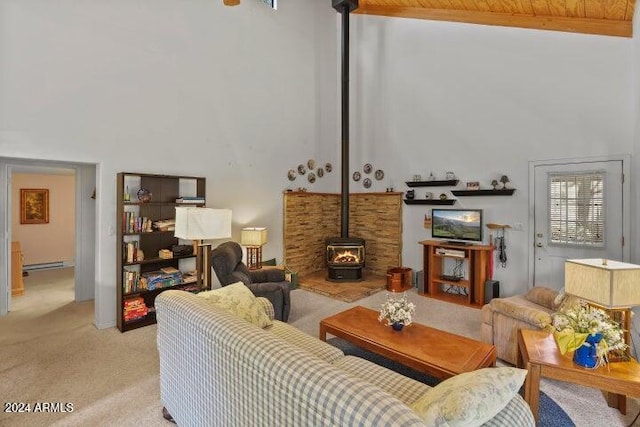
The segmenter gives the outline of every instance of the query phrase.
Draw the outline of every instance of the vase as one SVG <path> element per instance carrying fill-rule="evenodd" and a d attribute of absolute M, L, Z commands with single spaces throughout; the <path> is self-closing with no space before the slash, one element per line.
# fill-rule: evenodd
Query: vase
<path fill-rule="evenodd" d="M 393 330 L 397 331 L 401 331 L 403 329 L 404 325 L 403 323 L 396 322 L 391 325 L 393 329 Z"/>
<path fill-rule="evenodd" d="M 601 341 L 602 337 L 602 333 L 595 333 L 597 334 L 587 336 L 585 343 L 580 347 L 575 350 L 573 358 L 574 363 L 587 368 L 594 368 L 598 365 L 597 344 Z"/>

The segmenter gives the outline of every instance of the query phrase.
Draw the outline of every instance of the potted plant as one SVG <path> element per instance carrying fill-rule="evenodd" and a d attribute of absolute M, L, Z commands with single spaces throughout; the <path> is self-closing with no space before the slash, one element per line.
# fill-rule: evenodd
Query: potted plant
<path fill-rule="evenodd" d="M 407 326 L 412 323 L 412 317 L 415 312 L 415 304 L 408 301 L 406 293 L 403 293 L 402 298 L 395 298 L 387 296 L 387 300 L 381 306 L 378 320 L 387 322 L 385 324 L 392 326 L 393 329 L 399 331 L 406 325 Z"/>
<path fill-rule="evenodd" d="M 608 354 L 613 351 L 626 351 L 627 345 L 624 341 L 622 328 L 604 310 L 589 305 L 584 302 L 566 311 L 560 311 L 553 315 L 554 336 L 562 354 L 574 350 L 574 362 L 589 368 L 595 368 L 609 362 Z"/>

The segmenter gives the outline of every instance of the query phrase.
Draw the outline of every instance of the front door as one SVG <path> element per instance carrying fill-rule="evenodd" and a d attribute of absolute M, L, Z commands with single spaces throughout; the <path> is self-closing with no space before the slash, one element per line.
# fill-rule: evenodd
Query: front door
<path fill-rule="evenodd" d="M 606 160 L 604 161 L 582 161 L 535 165 L 533 169 L 534 181 L 534 269 L 533 280 L 535 286 L 544 286 L 559 290 L 564 287 L 564 263 L 566 259 L 583 258 L 603 258 L 624 261 L 624 239 L 623 160 Z"/>

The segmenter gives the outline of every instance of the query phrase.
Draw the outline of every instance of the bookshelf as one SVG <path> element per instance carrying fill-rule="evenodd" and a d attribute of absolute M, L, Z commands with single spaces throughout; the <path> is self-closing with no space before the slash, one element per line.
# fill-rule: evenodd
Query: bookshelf
<path fill-rule="evenodd" d="M 189 274 L 195 270 L 195 254 L 189 250 L 174 253 L 174 245 L 191 245 L 191 242 L 181 241 L 174 237 L 172 222 L 175 217 L 175 206 L 204 206 L 206 181 L 204 177 L 163 175 L 122 172 L 117 174 L 117 206 L 116 229 L 118 242 L 117 247 L 117 328 L 123 332 L 156 323 L 154 302 L 157 295 L 167 289 L 181 289 L 195 292 L 202 290 L 197 280 L 197 275 Z"/>

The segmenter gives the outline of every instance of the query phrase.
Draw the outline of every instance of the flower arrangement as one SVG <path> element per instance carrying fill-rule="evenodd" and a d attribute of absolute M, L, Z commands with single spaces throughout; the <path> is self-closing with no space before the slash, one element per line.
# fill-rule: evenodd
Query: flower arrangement
<path fill-rule="evenodd" d="M 602 338 L 597 345 L 597 366 L 608 364 L 608 353 L 614 351 L 624 351 L 628 347 L 624 340 L 622 327 L 601 309 L 582 302 L 578 305 L 565 311 L 560 311 L 553 315 L 554 336 L 562 354 L 569 350 L 576 350 L 585 343 L 589 335 L 601 334 Z"/>
<path fill-rule="evenodd" d="M 406 294 L 404 294 L 403 297 L 398 299 L 387 297 L 387 301 L 382 304 L 380 310 L 378 320 L 381 321 L 386 320 L 386 325 L 401 324 L 407 326 L 412 323 L 412 317 L 415 312 L 415 304 L 408 301 Z"/>

